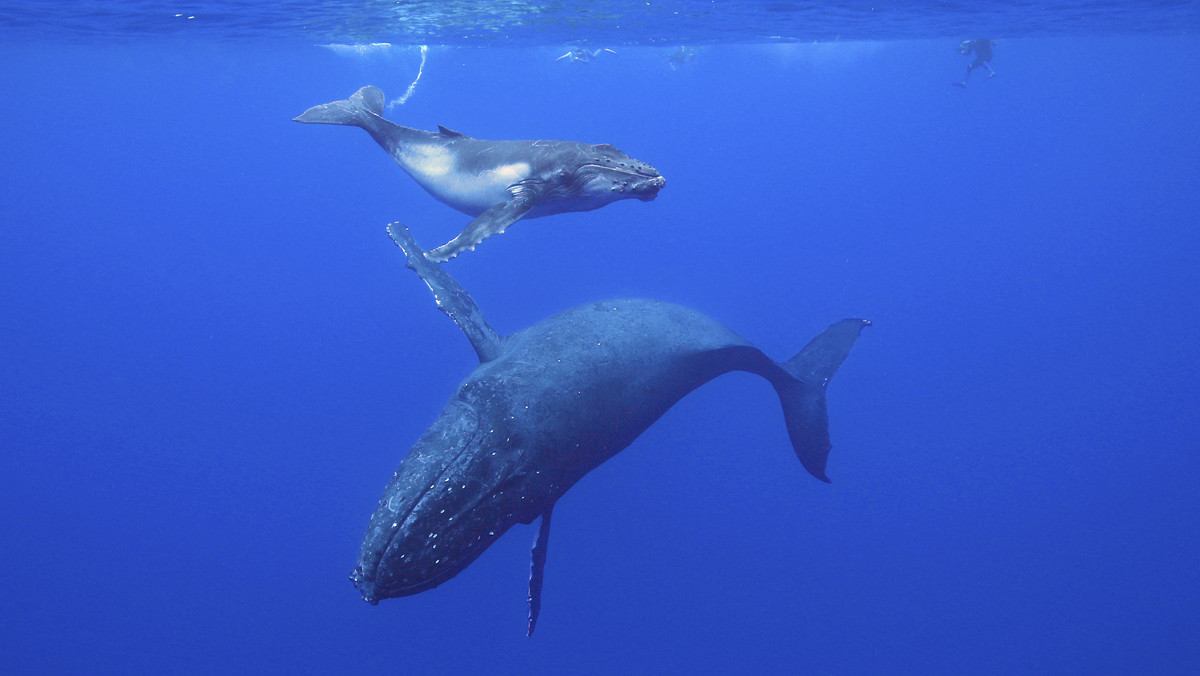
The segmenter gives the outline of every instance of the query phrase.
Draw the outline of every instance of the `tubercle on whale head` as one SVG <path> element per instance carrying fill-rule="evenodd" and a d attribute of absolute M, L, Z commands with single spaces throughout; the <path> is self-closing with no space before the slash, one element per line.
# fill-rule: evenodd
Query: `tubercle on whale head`
<path fill-rule="evenodd" d="M 637 197 L 643 201 L 652 201 L 656 198 L 658 193 L 665 185 L 665 178 L 659 176 L 653 178 L 647 179 L 633 188 L 633 192 Z"/>
<path fill-rule="evenodd" d="M 584 192 L 608 201 L 630 198 L 651 202 L 665 185 L 665 178 L 651 165 L 631 157 L 609 144 L 599 144 L 591 147 L 589 157 L 582 158 L 577 173 L 577 178 Z"/>

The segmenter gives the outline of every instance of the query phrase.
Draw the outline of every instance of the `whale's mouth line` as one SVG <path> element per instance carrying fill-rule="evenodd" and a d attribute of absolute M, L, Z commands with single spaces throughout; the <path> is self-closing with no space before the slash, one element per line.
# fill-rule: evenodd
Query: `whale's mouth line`
<path fill-rule="evenodd" d="M 364 577 L 370 580 L 374 591 L 396 592 L 412 589 L 419 591 L 426 588 L 425 583 L 381 587 L 378 582 L 379 578 L 379 572 L 396 539 L 404 529 L 403 527 L 416 511 L 424 498 L 439 483 L 437 479 L 443 478 L 445 470 L 434 479 L 432 485 L 422 490 L 420 494 L 414 502 L 412 507 L 402 520 L 396 514 L 397 521 L 401 526 L 393 529 L 388 535 L 378 558 L 369 569 L 363 568 Z M 479 422 L 478 415 L 471 411 L 475 420 L 475 424 L 469 439 L 462 443 L 459 451 L 446 467 L 451 466 L 472 448 L 479 435 Z M 379 599 L 379 594 L 373 594 L 374 598 Z"/>
<path fill-rule="evenodd" d="M 371 577 L 373 592 L 371 600 L 377 601 L 389 598 L 396 598 L 415 594 L 435 587 L 452 578 L 457 571 L 451 572 L 454 568 L 448 567 L 445 572 L 418 583 L 389 586 L 378 585 L 377 577 Z"/>
<path fill-rule="evenodd" d="M 658 178 L 662 178 L 660 174 L 650 174 L 628 169 L 592 163 L 588 163 L 580 165 L 577 172 L 589 168 L 593 168 L 622 174 L 643 179 L 650 180 Z"/>

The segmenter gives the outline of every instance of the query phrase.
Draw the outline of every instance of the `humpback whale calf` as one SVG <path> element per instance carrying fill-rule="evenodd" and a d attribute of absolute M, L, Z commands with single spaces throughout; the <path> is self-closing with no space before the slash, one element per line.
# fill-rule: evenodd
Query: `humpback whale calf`
<path fill-rule="evenodd" d="M 392 223 L 387 231 L 406 256 L 408 264 L 433 291 L 437 305 L 468 337 L 480 361 L 397 468 L 370 519 L 351 579 L 366 602 L 411 595 L 437 586 L 458 574 L 513 525 L 542 519 L 533 549 L 529 590 L 528 634 L 532 634 L 538 616 L 552 509 L 559 498 L 584 475 L 627 446 L 688 392 L 724 373 L 740 370 L 762 375 L 774 386 L 783 406 L 784 419 L 794 451 L 807 471 L 824 482 L 829 443 L 825 388 L 868 321 L 850 318 L 832 325 L 786 362 L 775 362 L 732 330 L 687 307 L 644 299 L 611 300 L 574 307 L 503 338 L 490 327 L 469 294 L 436 263 L 428 260 L 403 224 Z"/>
<path fill-rule="evenodd" d="M 474 218 L 455 239 L 427 253 L 433 261 L 446 261 L 497 233 L 502 233 L 517 220 L 568 212 L 589 211 L 623 199 L 653 200 L 666 181 L 653 166 L 632 158 L 611 145 L 547 140 L 517 141 L 493 141 L 477 139 L 441 126 L 436 133 L 402 126 L 382 118 L 385 97 L 380 89 L 367 85 L 347 99 L 316 106 L 293 119 L 300 122 L 358 126 L 366 130 L 421 187 L 438 200 Z"/>

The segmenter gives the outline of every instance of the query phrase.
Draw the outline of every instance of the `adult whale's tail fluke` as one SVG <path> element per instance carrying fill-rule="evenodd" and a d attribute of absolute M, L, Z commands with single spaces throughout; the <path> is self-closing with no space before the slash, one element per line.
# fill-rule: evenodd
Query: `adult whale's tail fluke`
<path fill-rule="evenodd" d="M 782 404 L 786 425 L 796 454 L 807 471 L 820 480 L 829 482 L 825 470 L 830 447 L 825 390 L 826 386 L 848 354 L 863 328 L 871 326 L 871 322 L 863 319 L 846 319 L 832 325 L 812 340 L 796 356 L 780 365 L 792 378 L 774 383 Z"/>
<path fill-rule="evenodd" d="M 359 126 L 371 132 L 374 122 L 382 116 L 386 100 L 382 91 L 374 86 L 365 86 L 357 91 L 348 99 L 315 106 L 293 119 L 298 122 L 309 123 Z"/>

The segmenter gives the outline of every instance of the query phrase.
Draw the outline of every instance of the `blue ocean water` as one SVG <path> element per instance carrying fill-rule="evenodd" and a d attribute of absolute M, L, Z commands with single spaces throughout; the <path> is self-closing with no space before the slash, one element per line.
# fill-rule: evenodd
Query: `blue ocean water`
<path fill-rule="evenodd" d="M 876 22 L 860 3 L 573 4 L 365 3 L 170 6 L 152 3 L 24 3 L 0 9 L 2 121 L 0 291 L 0 671 L 7 673 L 937 674 L 1194 673 L 1200 668 L 1200 453 L 1197 379 L 1200 289 L 1200 49 L 1194 3 L 946 4 L 892 11 Z M 873 321 L 829 387 L 832 485 L 811 479 L 792 454 L 774 391 L 755 375 L 727 374 L 689 395 L 625 451 L 586 477 L 558 503 L 538 633 L 524 638 L 528 550 L 536 526 L 516 526 L 463 573 L 435 590 L 369 607 L 347 581 L 367 519 L 393 469 L 477 361 L 382 230 L 400 219 L 429 247 L 453 237 L 468 219 L 429 197 L 359 130 L 292 123 L 303 110 L 375 83 L 395 100 L 421 68 L 419 44 L 430 44 L 418 86 L 388 117 L 419 129 L 442 124 L 481 138 L 554 138 L 611 143 L 660 169 L 668 182 L 658 199 L 524 222 L 447 265 L 499 331 L 509 333 L 571 306 L 607 297 L 653 297 L 702 310 L 783 360 L 833 320 L 858 315 Z M 954 51 L 961 38 L 996 37 L 995 78 L 954 89 L 969 60 Z M 556 59 L 577 43 L 613 47 L 588 64 Z M 668 55 L 688 38 L 696 58 L 673 66 Z"/>

